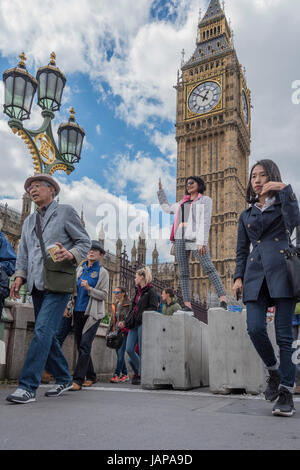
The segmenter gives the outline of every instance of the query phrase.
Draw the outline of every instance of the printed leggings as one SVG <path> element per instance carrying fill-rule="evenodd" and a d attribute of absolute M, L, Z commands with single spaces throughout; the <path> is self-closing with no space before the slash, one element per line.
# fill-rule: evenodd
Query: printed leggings
<path fill-rule="evenodd" d="M 175 242 L 175 253 L 179 268 L 180 282 L 181 289 L 184 302 L 191 302 L 190 276 L 189 262 L 190 256 L 190 250 L 186 250 L 185 244 L 185 240 L 181 239 L 177 239 Z M 219 297 L 226 296 L 226 293 L 223 284 L 219 275 L 215 267 L 212 262 L 211 258 L 208 252 L 201 257 L 196 249 L 193 253 L 198 259 L 206 275 L 208 276 L 211 283 L 214 287 Z"/>

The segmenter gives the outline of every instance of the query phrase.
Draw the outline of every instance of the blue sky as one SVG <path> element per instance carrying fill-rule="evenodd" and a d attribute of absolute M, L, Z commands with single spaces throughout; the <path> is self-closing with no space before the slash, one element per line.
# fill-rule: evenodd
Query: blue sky
<path fill-rule="evenodd" d="M 48 63 L 50 53 L 54 50 L 57 56 L 56 64 L 68 76 L 62 108 L 54 123 L 55 128 L 68 118 L 70 106 L 74 106 L 77 121 L 87 133 L 80 163 L 69 177 L 55 173 L 62 185 L 61 202 L 72 203 L 79 212 L 83 206 L 88 231 L 92 238 L 96 238 L 100 220 L 96 213 L 99 203 L 112 201 L 115 206 L 119 196 L 127 196 L 130 205 L 157 203 L 156 193 L 158 179 L 160 175 L 170 200 L 174 202 L 176 187 L 176 160 L 175 123 L 176 93 L 173 87 L 176 83 L 183 47 L 187 61 L 194 52 L 199 10 L 204 14 L 208 5 L 208 0 L 96 0 L 72 0 L 72 10 L 68 0 L 2 0 L 0 4 L 0 66 L 2 71 L 17 64 L 19 52 L 26 52 L 28 70 L 35 76 L 37 68 Z M 299 149 L 300 107 L 292 103 L 292 83 L 300 77 L 300 70 L 296 58 L 298 54 L 300 10 L 299 0 L 226 0 L 226 11 L 235 34 L 235 44 L 240 62 L 247 68 L 248 85 L 252 92 L 253 107 L 251 163 L 262 157 L 273 158 L 280 166 L 285 180 L 292 183 L 299 196 Z M 1 167 L 3 176 L 0 180 L 0 201 L 20 210 L 24 179 L 33 171 L 31 159 L 22 141 L 12 134 L 2 113 L 0 117 Z M 25 126 L 38 128 L 42 120 L 38 106 L 34 103 L 31 120 Z M 161 260 L 170 260 L 168 242 L 164 240 L 157 240 Z M 148 240 L 148 261 L 156 240 Z M 3 102 L 3 84 L 0 80 L 0 106 Z M 113 251 L 115 242 L 107 240 L 107 247 Z M 284 29 L 284 36 L 277 34 Z"/>

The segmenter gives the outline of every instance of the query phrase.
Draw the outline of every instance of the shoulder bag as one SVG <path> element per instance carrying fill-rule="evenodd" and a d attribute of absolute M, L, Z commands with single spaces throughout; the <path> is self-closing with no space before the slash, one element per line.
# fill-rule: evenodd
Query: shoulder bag
<path fill-rule="evenodd" d="M 107 335 L 106 340 L 106 344 L 108 348 L 119 350 L 123 342 L 124 338 L 124 333 L 120 330 L 118 328 L 116 332 L 115 328 L 116 316 L 116 312 L 114 308 L 113 311 L 113 331 Z"/>
<path fill-rule="evenodd" d="M 284 251 L 284 253 L 289 281 L 292 288 L 293 294 L 298 303 L 300 300 L 300 248 L 295 247 L 292 243 L 290 233 L 288 229 L 286 230 L 288 237 L 289 244 L 289 248 Z"/>
<path fill-rule="evenodd" d="M 71 294 L 75 292 L 77 278 L 76 277 L 76 265 L 68 260 L 66 260 L 59 262 L 54 262 L 51 257 L 52 256 L 47 256 L 45 246 L 43 239 L 42 232 L 41 223 L 39 214 L 36 214 L 36 233 L 39 240 L 44 262 L 44 289 L 50 292 L 55 293 L 66 293 Z"/>

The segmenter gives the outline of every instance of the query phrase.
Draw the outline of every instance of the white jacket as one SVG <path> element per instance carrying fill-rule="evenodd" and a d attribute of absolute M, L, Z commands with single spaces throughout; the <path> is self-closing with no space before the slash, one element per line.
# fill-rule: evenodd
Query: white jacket
<path fill-rule="evenodd" d="M 208 246 L 209 233 L 211 224 L 212 206 L 212 201 L 210 197 L 206 196 L 203 196 L 192 203 L 191 210 L 190 209 L 187 225 L 184 231 L 184 237 L 186 241 L 186 250 L 197 250 L 201 246 Z M 175 214 L 180 206 L 180 203 L 170 204 L 163 189 L 157 192 L 160 205 L 163 211 L 170 214 Z M 182 223 L 179 219 L 178 224 Z M 176 238 L 176 232 L 175 234 L 175 240 Z"/>

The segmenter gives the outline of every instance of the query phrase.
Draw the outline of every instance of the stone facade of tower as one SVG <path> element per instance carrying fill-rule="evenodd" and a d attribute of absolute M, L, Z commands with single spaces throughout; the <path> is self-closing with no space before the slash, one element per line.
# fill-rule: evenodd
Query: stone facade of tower
<path fill-rule="evenodd" d="M 147 249 L 146 244 L 146 236 L 144 232 L 144 225 L 140 234 L 140 236 L 139 234 L 137 253 L 137 260 L 139 264 L 143 264 L 144 266 L 146 263 L 146 253 Z"/>
<path fill-rule="evenodd" d="M 25 193 L 22 200 L 22 213 L 16 210 L 9 207 L 8 204 L 4 205 L 0 204 L 0 228 L 6 237 L 10 242 L 16 251 L 17 251 L 21 235 L 23 224 L 28 215 L 30 215 L 31 211 L 32 204 L 29 194 Z"/>
<path fill-rule="evenodd" d="M 193 175 L 201 176 L 205 180 L 207 187 L 206 194 L 213 199 L 213 213 L 209 244 L 209 248 L 213 262 L 220 274 L 226 290 L 231 293 L 235 260 L 235 254 L 239 214 L 246 208 L 245 193 L 248 177 L 249 156 L 250 152 L 251 98 L 244 74 L 233 44 L 232 33 L 219 0 L 211 0 L 207 12 L 199 21 L 195 53 L 183 65 L 176 85 L 177 97 L 176 138 L 178 146 L 177 177 L 177 201 L 184 195 L 186 178 Z M 191 271 L 192 293 L 198 293 L 201 299 L 207 298 L 211 287 L 198 262 L 191 259 Z"/>

